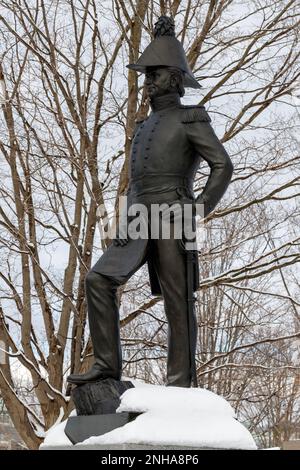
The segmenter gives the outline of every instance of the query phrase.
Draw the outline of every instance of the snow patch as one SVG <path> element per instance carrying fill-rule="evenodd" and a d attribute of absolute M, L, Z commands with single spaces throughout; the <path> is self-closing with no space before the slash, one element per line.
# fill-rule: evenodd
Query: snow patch
<path fill-rule="evenodd" d="M 64 431 L 67 421 L 67 420 L 64 421 L 51 427 L 46 433 L 45 439 L 43 443 L 39 446 L 41 450 L 43 447 L 56 446 L 72 446 L 72 442 L 69 440 Z"/>
<path fill-rule="evenodd" d="M 56 446 L 71 446 L 73 445 L 64 432 L 67 420 L 60 422 L 61 417 L 61 411 L 59 417 L 56 422 L 49 430 L 45 432 L 45 437 L 44 442 L 40 445 L 40 449 L 45 448 Z M 76 416 L 76 410 L 73 410 L 69 416 Z"/>
<path fill-rule="evenodd" d="M 234 411 L 230 404 L 223 398 L 205 389 L 200 389 L 157 386 L 135 383 L 136 388 L 127 390 L 122 396 L 120 405 L 117 412 L 144 412 L 133 421 L 104 435 L 87 439 L 84 444 L 127 444 L 169 445 L 186 446 L 200 448 L 245 449 L 252 450 L 257 448 L 255 443 L 249 431 L 240 423 L 236 420 Z"/>
<path fill-rule="evenodd" d="M 121 404 L 116 412 L 139 412 L 143 413 L 133 421 L 104 435 L 91 437 L 78 445 L 86 445 L 137 444 L 144 444 L 156 446 L 185 446 L 199 448 L 243 449 L 252 450 L 257 448 L 255 443 L 249 431 L 240 423 L 236 420 L 234 411 L 230 404 L 222 397 L 210 391 L 203 389 L 159 386 L 149 385 L 137 380 L 128 379 L 134 384 L 136 388 L 129 389 L 121 396 Z M 51 428 L 46 434 L 45 440 L 41 447 L 62 446 L 68 446 L 72 445 L 64 432 L 66 421 Z"/>

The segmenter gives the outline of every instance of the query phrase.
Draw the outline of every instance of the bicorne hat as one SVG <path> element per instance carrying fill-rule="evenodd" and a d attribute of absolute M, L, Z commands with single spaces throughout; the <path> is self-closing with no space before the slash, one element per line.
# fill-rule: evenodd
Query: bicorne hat
<path fill-rule="evenodd" d="M 202 88 L 195 78 L 190 68 L 182 45 L 175 36 L 175 26 L 173 18 L 161 15 L 155 25 L 154 32 L 154 39 L 146 48 L 136 63 L 127 65 L 127 67 L 138 72 L 146 73 L 146 67 L 160 67 L 165 66 L 179 68 L 183 73 L 183 83 L 185 87 L 198 88 Z"/>

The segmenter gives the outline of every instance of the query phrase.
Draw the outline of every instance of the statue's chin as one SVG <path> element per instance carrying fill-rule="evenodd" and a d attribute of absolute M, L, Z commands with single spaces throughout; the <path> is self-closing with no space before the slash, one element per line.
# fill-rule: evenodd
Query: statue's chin
<path fill-rule="evenodd" d="M 152 98 L 156 96 L 157 94 L 157 90 L 153 89 L 147 89 L 146 92 L 147 92 L 147 96 L 150 98 Z"/>
<path fill-rule="evenodd" d="M 155 89 L 147 91 L 148 98 L 149 97 L 151 99 L 162 96 L 169 94 L 172 91 L 170 90 L 153 90 Z"/>

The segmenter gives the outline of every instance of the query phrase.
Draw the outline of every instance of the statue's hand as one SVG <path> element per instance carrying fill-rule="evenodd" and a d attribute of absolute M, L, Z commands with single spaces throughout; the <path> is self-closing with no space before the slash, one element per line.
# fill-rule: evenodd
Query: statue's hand
<path fill-rule="evenodd" d="M 113 240 L 113 244 L 116 246 L 125 246 L 128 242 L 128 237 L 124 234 L 120 235 L 122 234 L 117 233 L 115 239 Z"/>
<path fill-rule="evenodd" d="M 128 232 L 129 224 L 134 218 L 133 216 L 127 216 L 127 223 L 121 223 L 117 228 L 116 236 L 113 241 L 114 245 L 117 246 L 124 246 L 128 244 L 129 238 Z M 120 224 L 120 219 L 119 218 L 119 222 Z"/>
<path fill-rule="evenodd" d="M 123 246 L 127 245 L 128 241 L 129 241 L 128 232 L 128 225 L 131 220 L 131 218 L 129 215 L 128 217 L 127 208 L 130 204 L 129 200 L 130 201 L 129 197 L 130 193 L 128 190 L 125 194 L 125 196 L 127 199 L 125 207 L 124 206 L 120 207 L 120 214 L 118 218 L 117 225 L 116 235 L 114 239 L 113 238 L 113 243 L 115 246 L 119 246 L 123 247 Z"/>
<path fill-rule="evenodd" d="M 182 210 L 183 214 L 184 212 L 185 206 L 192 206 L 192 214 L 195 214 L 196 206 L 195 208 L 196 199 L 195 201 L 194 197 L 190 196 L 185 189 L 183 189 L 179 188 L 178 190 L 177 188 L 177 194 L 179 195 L 179 199 L 178 202 L 180 203 Z"/>
<path fill-rule="evenodd" d="M 123 239 L 115 238 L 113 241 L 114 245 L 117 246 L 122 246 L 122 247 L 126 245 L 128 243 L 128 239 Z"/>

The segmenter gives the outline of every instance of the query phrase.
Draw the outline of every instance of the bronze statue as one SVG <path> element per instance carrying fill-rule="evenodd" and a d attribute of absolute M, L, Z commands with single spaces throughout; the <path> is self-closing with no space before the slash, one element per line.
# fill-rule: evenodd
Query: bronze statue
<path fill-rule="evenodd" d="M 210 124 L 211 120 L 203 106 L 183 106 L 179 98 L 184 95 L 184 87 L 200 88 L 189 67 L 182 45 L 175 37 L 173 19 L 160 16 L 154 31 L 154 39 L 141 56 L 136 64 L 129 64 L 129 68 L 145 73 L 145 87 L 150 100 L 151 112 L 146 119 L 137 123 L 133 138 L 130 157 L 130 175 L 128 194 L 129 204 L 141 203 L 150 208 L 151 204 L 171 203 L 178 201 L 182 204 L 204 204 L 204 217 L 212 211 L 226 191 L 234 169 L 229 157 Z M 198 259 L 196 250 L 186 250 L 182 239 L 155 239 L 147 238 L 133 239 L 119 235 L 87 274 L 85 283 L 90 330 L 94 351 L 95 363 L 87 373 L 80 375 L 71 374 L 68 378 L 69 383 L 81 384 L 109 377 L 120 379 L 122 367 L 119 326 L 119 315 L 117 295 L 117 288 L 128 280 L 144 263 L 148 263 L 152 295 L 162 295 L 169 327 L 168 342 L 167 385 L 187 387 L 197 385 L 195 361 L 197 326 L 193 305 L 193 292 L 198 288 L 199 278 Z M 210 166 L 210 175 L 202 192 L 196 199 L 193 190 L 194 178 L 202 158 Z"/>

